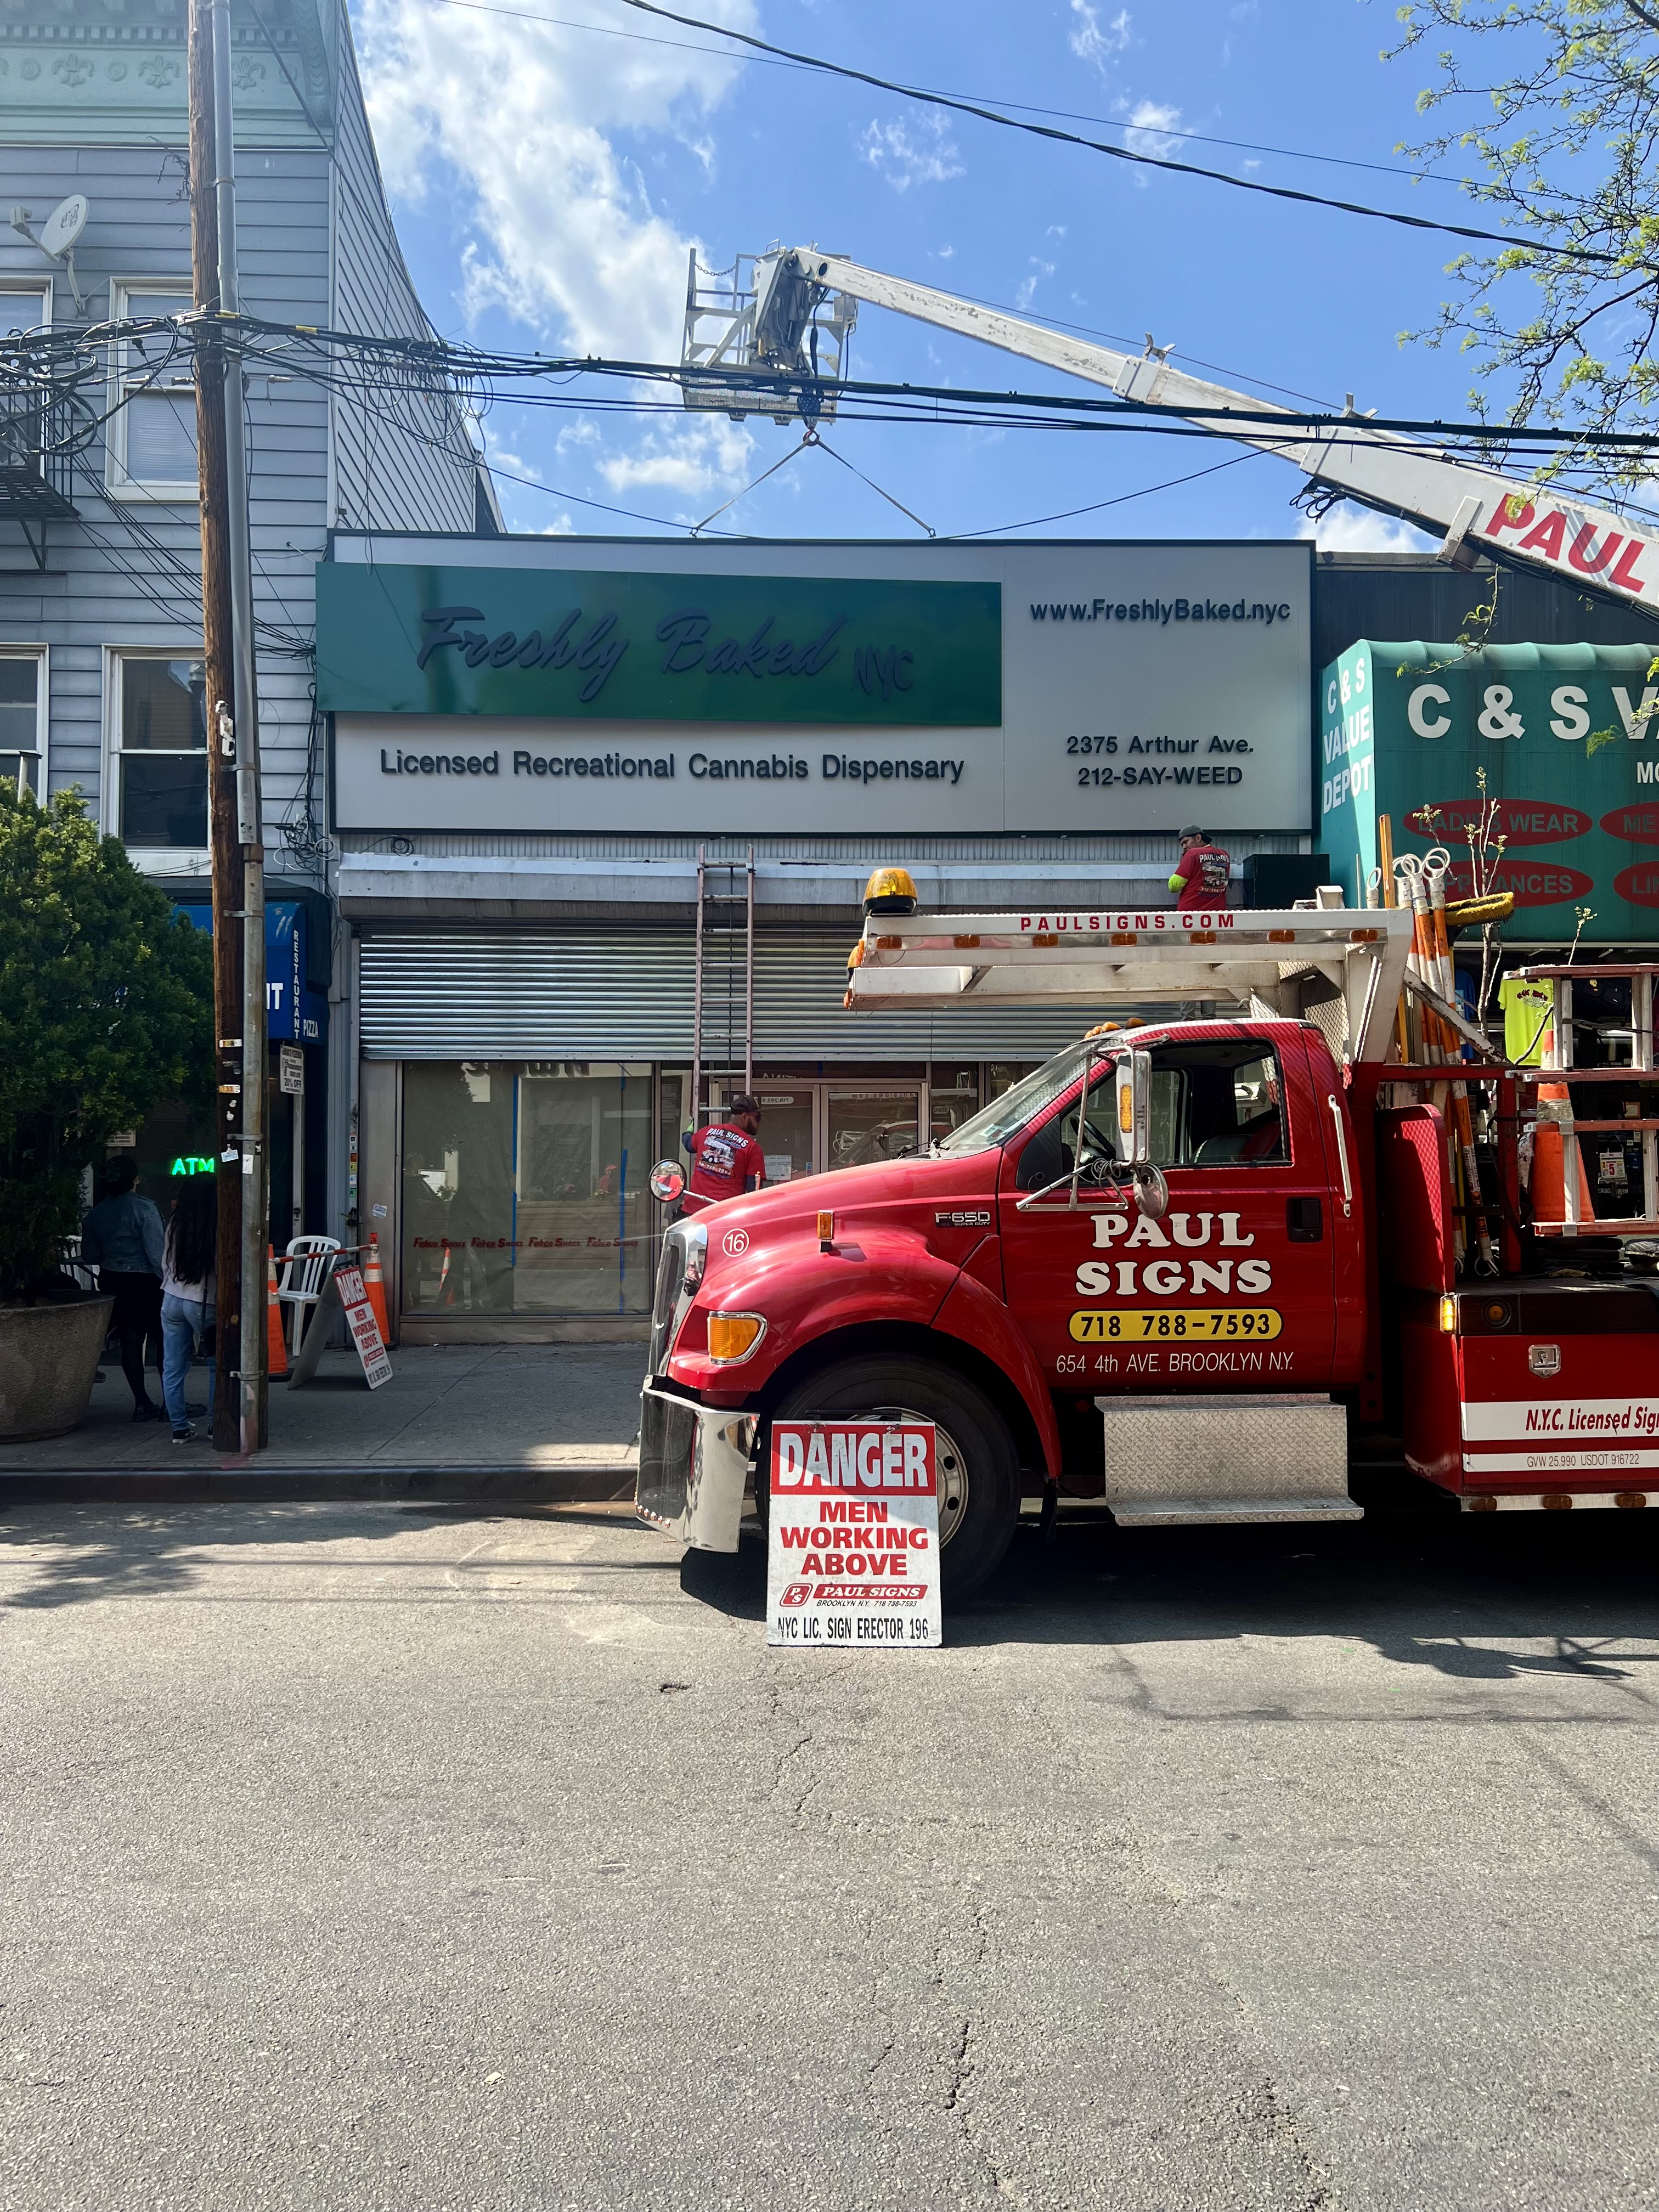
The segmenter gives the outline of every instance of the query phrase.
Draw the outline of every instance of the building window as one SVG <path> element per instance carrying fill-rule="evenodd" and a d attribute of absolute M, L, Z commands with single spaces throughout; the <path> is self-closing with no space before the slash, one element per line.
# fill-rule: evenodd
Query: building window
<path fill-rule="evenodd" d="M 201 660 L 123 654 L 117 660 L 115 742 L 112 764 L 116 780 L 115 830 L 131 848 L 203 850 L 209 843 L 207 736 L 204 708 L 205 670 Z"/>
<path fill-rule="evenodd" d="M 46 693 L 44 657 L 40 653 L 0 653 L 0 778 L 9 779 L 41 799 L 45 795 Z"/>
<path fill-rule="evenodd" d="M 402 1192 L 403 1302 L 406 1313 L 457 1319 L 480 1314 L 643 1316 L 650 1309 L 653 1212 L 647 1181 L 653 1158 L 651 1068 L 641 1064 L 550 1061 L 536 1063 L 406 1064 L 404 1071 Z"/>
<path fill-rule="evenodd" d="M 126 339 L 114 349 L 109 447 L 108 488 L 112 496 L 179 502 L 198 497 L 195 404 L 191 349 L 178 331 L 167 329 L 143 337 Z M 158 283 L 112 287 L 112 312 L 120 319 L 145 319 L 188 313 L 193 303 L 188 283 Z"/>
<path fill-rule="evenodd" d="M 21 283 L 9 281 L 0 286 L 0 333 L 27 332 L 46 328 L 51 323 L 51 290 L 49 283 Z"/>

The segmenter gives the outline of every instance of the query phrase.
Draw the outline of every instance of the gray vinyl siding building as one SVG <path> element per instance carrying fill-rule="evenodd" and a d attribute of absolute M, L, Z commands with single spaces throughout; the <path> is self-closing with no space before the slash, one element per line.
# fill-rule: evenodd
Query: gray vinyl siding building
<path fill-rule="evenodd" d="M 0 489 L 0 775 L 21 773 L 40 791 L 79 787 L 105 830 L 123 836 L 137 864 L 184 904 L 205 902 L 209 878 L 200 685 L 200 552 L 189 362 L 181 353 L 73 459 L 60 483 L 73 514 L 24 515 Z M 185 106 L 187 12 L 183 0 L 27 0 L 0 16 L 0 330 L 82 326 L 187 307 L 191 290 Z M 468 422 L 453 397 L 357 395 L 256 363 L 247 389 L 251 517 L 269 898 L 306 912 L 313 986 L 329 988 L 337 1017 L 349 963 L 337 949 L 324 730 L 313 710 L 314 568 L 333 527 L 471 532 L 500 524 Z M 244 308 L 269 319 L 426 339 L 434 334 L 402 260 L 380 174 L 344 9 L 338 0 L 262 0 L 258 15 L 233 1 L 240 265 Z M 335 1018 L 329 1083 L 319 1064 L 307 1085 L 331 1096 L 328 1188 L 303 1225 L 336 1229 L 345 1210 L 350 1021 Z M 70 270 L 31 241 L 53 209 L 74 193 L 89 203 Z M 105 408 L 157 364 L 107 347 L 106 382 L 89 396 Z M 313 1179 L 324 1146 L 319 1124 L 312 1144 Z"/>

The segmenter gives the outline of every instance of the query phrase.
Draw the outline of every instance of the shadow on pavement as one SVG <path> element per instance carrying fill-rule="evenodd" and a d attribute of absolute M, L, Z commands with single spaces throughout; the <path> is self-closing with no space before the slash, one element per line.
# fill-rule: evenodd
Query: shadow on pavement
<path fill-rule="evenodd" d="M 1050 1541 L 1024 1522 L 999 1572 L 966 1604 L 946 1609 L 946 1641 L 960 1647 L 1055 1644 L 1115 1645 L 1244 1638 L 1354 1638 L 1396 1663 L 1475 1683 L 1552 1675 L 1614 1684 L 1636 1683 L 1659 1658 L 1659 1650 L 1631 1648 L 1659 1642 L 1659 1520 L 1601 1511 L 1569 1521 L 1554 1515 L 1395 1516 L 1335 1528 L 1239 1526 L 1220 1530 L 1124 1531 L 1107 1523 L 1061 1523 Z M 680 1573 L 684 1594 L 737 1620 L 764 1619 L 765 1552 L 756 1531 L 734 1555 L 687 1553 Z"/>
<path fill-rule="evenodd" d="M 113 1527 L 109 1509 L 70 1510 L 52 1520 L 0 1521 L 0 1566 L 9 1565 L 9 1553 L 27 1551 L 33 1577 L 27 1586 L 0 1593 L 0 1613 L 46 1610 L 106 1598 L 174 1595 L 190 1589 L 225 1548 L 246 1546 L 286 1546 L 390 1540 L 407 1534 L 411 1517 L 425 1527 L 440 1521 L 466 1527 L 507 1516 L 426 1505 L 366 1513 L 363 1509 L 241 1504 L 204 1515 L 199 1508 L 125 1510 Z"/>

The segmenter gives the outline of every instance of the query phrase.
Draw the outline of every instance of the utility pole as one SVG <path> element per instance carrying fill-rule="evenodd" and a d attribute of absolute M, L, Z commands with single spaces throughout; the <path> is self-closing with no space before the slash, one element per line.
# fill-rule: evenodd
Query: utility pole
<path fill-rule="evenodd" d="M 196 325 L 195 363 L 203 567 L 218 1112 L 215 1446 L 244 1455 L 263 1448 L 269 1440 L 264 1298 L 267 1201 L 264 903 L 247 489 L 240 351 L 223 326 L 206 319 Z M 238 304 L 228 0 L 191 0 L 189 44 L 190 179 L 194 303 L 199 316 L 234 315 Z"/>

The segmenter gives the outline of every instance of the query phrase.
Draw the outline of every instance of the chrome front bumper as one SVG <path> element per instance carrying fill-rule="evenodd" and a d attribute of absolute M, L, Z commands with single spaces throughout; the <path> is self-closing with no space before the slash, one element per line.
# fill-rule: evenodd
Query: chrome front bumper
<path fill-rule="evenodd" d="M 639 1516 L 655 1529 L 696 1549 L 735 1553 L 757 1425 L 756 1415 L 705 1407 L 648 1386 L 641 1392 L 641 1417 L 635 1504 Z"/>

